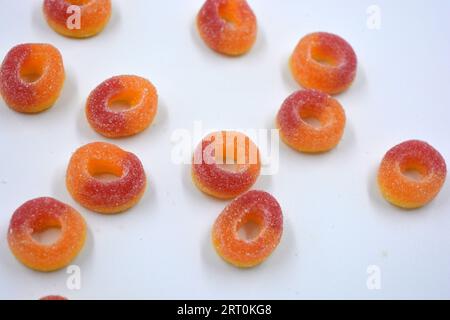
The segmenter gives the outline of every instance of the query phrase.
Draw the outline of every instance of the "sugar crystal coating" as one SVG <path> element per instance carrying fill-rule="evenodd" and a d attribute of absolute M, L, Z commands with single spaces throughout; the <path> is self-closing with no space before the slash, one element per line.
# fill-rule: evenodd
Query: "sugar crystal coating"
<path fill-rule="evenodd" d="M 285 100 L 278 113 L 276 120 L 276 124 L 280 131 L 280 136 L 285 143 L 291 147 L 301 152 L 314 153 L 329 151 L 337 145 L 341 139 L 344 131 L 346 119 L 344 110 L 337 100 L 322 92 L 314 90 L 301 90 L 292 94 Z M 306 121 L 311 118 L 319 121 L 320 127 L 315 127 Z"/>
<path fill-rule="evenodd" d="M 47 272 L 57 270 L 66 266 L 78 255 L 84 244 L 86 236 L 86 223 L 80 214 L 73 208 L 59 201 L 52 198 L 45 197 L 28 201 L 15 211 L 10 222 L 8 234 L 8 241 L 10 249 L 16 258 L 25 265 L 30 268 L 38 271 Z M 49 245 L 42 244 L 33 239 L 32 233 L 44 231 L 49 228 L 61 228 L 61 234 L 57 241 Z"/>
<path fill-rule="evenodd" d="M 47 22 L 52 29 L 65 36 L 76 38 L 84 38 L 93 36 L 101 32 L 110 20 L 112 8 L 111 4 L 111 0 L 44 0 L 43 7 L 43 11 Z M 76 26 L 72 20 L 74 16 L 77 12 L 68 9 L 73 5 L 79 6 L 80 20 L 79 18 L 80 25 Z"/>
<path fill-rule="evenodd" d="M 112 144 L 100 142 L 95 142 L 86 145 L 78 149 L 73 155 L 70 160 L 66 176 L 66 185 L 68 190 L 74 199 L 85 207 L 93 211 L 106 214 L 119 213 L 124 211 L 134 206 L 141 198 L 145 192 L 146 184 L 146 176 L 142 165 L 140 161 L 134 154 L 127 152 Z M 116 176 L 117 179 L 105 181 L 97 177 L 102 174 L 110 174 Z"/>
<path fill-rule="evenodd" d="M 397 206 L 408 209 L 412 209 L 422 207 L 434 199 L 441 189 L 445 181 L 447 172 L 445 160 L 439 152 L 430 145 L 425 142 L 417 140 L 408 140 L 394 147 L 387 152 L 382 161 L 378 173 L 378 182 L 380 190 L 386 200 Z M 420 175 L 420 179 L 414 179 L 405 174 L 408 171 L 417 171 Z"/>
<path fill-rule="evenodd" d="M 241 133 L 232 131 L 222 131 L 213 133 L 204 138 L 194 152 L 192 168 L 192 179 L 195 185 L 203 192 L 214 197 L 221 199 L 228 199 L 233 198 L 249 190 L 256 181 L 259 175 L 261 166 L 258 148 L 247 136 Z M 222 165 L 233 164 L 234 164 L 234 170 L 229 170 Z"/>
<path fill-rule="evenodd" d="M 16 111 L 24 113 L 36 113 L 50 108 L 58 98 L 63 87 L 65 77 L 65 73 L 62 58 L 60 52 L 54 46 L 47 44 L 22 44 L 16 46 L 10 50 L 4 59 L 0 69 L 0 92 L 7 105 Z"/>
<path fill-rule="evenodd" d="M 92 91 L 86 103 L 86 115 L 91 127 L 99 133 L 107 137 L 114 138 L 124 137 L 134 135 L 146 129 L 152 123 L 157 111 L 158 97 L 155 87 L 147 80 L 141 77 L 124 75 L 111 78 L 105 81 Z M 112 110 L 109 106 L 115 102 L 123 102 L 129 104 L 130 108 L 118 111 Z"/>
<path fill-rule="evenodd" d="M 68 300 L 68 299 L 62 296 L 56 295 L 48 295 L 50 296 L 46 296 L 39 299 L 39 300 L 48 301 L 63 301 Z"/>
<path fill-rule="evenodd" d="M 253 45 L 256 39 L 257 29 L 257 25 L 256 18 L 251 8 L 245 0 L 206 0 L 197 17 L 197 27 L 200 34 L 205 43 L 212 49 L 220 53 L 233 56 L 241 55 L 249 51 Z"/>
<path fill-rule="evenodd" d="M 250 191 L 235 199 L 224 209 L 215 222 L 212 231 L 212 241 L 215 249 L 222 258 L 233 265 L 246 268 L 255 266 L 266 260 L 279 244 L 282 235 L 283 227 L 283 221 L 282 210 L 276 199 L 268 193 L 261 191 Z M 248 240 L 240 238 L 238 234 L 239 229 L 248 222 L 253 222 L 260 226 L 259 234 L 254 239 Z"/>
<path fill-rule="evenodd" d="M 352 83 L 356 75 L 357 61 L 356 55 L 352 47 L 345 40 L 338 36 L 333 34 L 322 32 L 309 34 L 302 38 L 296 47 L 290 59 L 290 69 L 296 81 L 303 87 L 309 89 L 316 89 L 331 94 L 336 94 L 346 90 Z"/>

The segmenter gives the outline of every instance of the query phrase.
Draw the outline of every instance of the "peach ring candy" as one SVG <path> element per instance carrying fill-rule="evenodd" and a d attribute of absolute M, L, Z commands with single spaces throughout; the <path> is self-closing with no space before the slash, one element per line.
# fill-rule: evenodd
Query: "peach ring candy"
<path fill-rule="evenodd" d="M 445 181 L 447 172 L 445 160 L 438 151 L 428 144 L 422 141 L 414 140 L 410 140 L 397 145 L 387 152 L 382 161 L 378 173 L 378 184 L 381 192 L 385 199 L 396 206 L 407 209 L 412 209 L 422 207 L 434 199 L 441 189 Z"/>
<path fill-rule="evenodd" d="M 47 44 L 21 44 L 11 49 L 6 56 L 1 66 L 0 73 L 0 92 L 6 104 L 15 111 L 25 113 L 35 113 L 40 112 L 49 108 L 54 104 L 60 95 L 65 79 L 65 73 L 62 58 L 60 52 L 54 46 Z"/>
<path fill-rule="evenodd" d="M 86 235 L 86 224 L 82 216 L 74 209 L 68 205 L 52 198 L 45 197 L 28 201 L 16 210 L 13 215 L 10 224 L 8 234 L 8 241 L 10 249 L 16 258 L 26 266 L 37 271 L 48 272 L 60 269 L 68 265 L 78 254 L 84 246 Z M 43 244 L 37 241 L 33 237 L 34 234 L 43 232 L 52 228 L 58 228 L 61 232 L 59 237 L 53 244 Z"/>
<path fill-rule="evenodd" d="M 111 0 L 44 0 L 43 9 L 46 20 L 49 26 L 58 33 L 65 36 L 75 38 L 85 38 L 93 36 L 99 33 L 105 28 L 111 16 Z"/>
<path fill-rule="evenodd" d="M 261 164 L 258 147 L 245 135 L 241 133 L 233 131 L 222 131 L 213 133 L 204 138 L 194 152 L 192 168 L 192 179 L 195 185 L 203 192 L 211 196 L 221 199 L 231 199 L 249 190 L 256 181 L 260 173 Z"/>
<path fill-rule="evenodd" d="M 66 185 L 69 192 L 76 201 L 85 207 L 96 212 L 106 214 L 120 213 L 132 207 L 139 202 L 145 191 L 146 185 L 146 176 L 140 160 L 135 155 L 120 148 L 112 144 L 100 142 L 95 142 L 86 145 L 80 148 L 75 152 L 70 160 L 66 176 Z"/>
<path fill-rule="evenodd" d="M 92 128 L 100 134 L 110 138 L 116 138 L 134 135 L 146 129 L 152 123 L 157 111 L 158 97 L 155 87 L 146 79 L 136 76 L 123 75 L 114 77 L 105 81 L 92 91 L 87 101 L 86 108 L 86 116 Z"/>
<path fill-rule="evenodd" d="M 261 263 L 268 258 L 278 245 L 282 236 L 283 226 L 283 220 L 282 211 L 276 199 L 268 193 L 261 191 L 250 191 L 235 199 L 224 209 L 215 222 L 212 232 L 212 239 L 213 245 L 219 255 L 226 261 L 235 266 L 245 268 L 253 267 Z"/>
<path fill-rule="evenodd" d="M 249 51 L 255 42 L 257 33 L 257 23 L 256 18 L 251 8 L 245 0 L 206 0 L 197 17 L 197 27 L 200 35 L 206 44 L 212 49 L 218 52 L 226 55 L 235 56 L 241 55 Z"/>
<path fill-rule="evenodd" d="M 56 295 L 49 295 L 51 296 L 46 296 L 39 299 L 39 300 L 48 301 L 46 300 L 51 301 L 59 301 L 68 300 L 68 299 L 62 296 Z"/>
<path fill-rule="evenodd" d="M 276 124 L 279 130 L 281 139 L 289 146 L 298 151 L 309 153 L 318 153 L 328 151 L 335 147 L 339 142 L 343 134 L 346 121 L 345 112 L 337 100 L 322 92 L 314 90 L 301 90 L 294 93 L 285 100 L 278 113 L 276 120 Z"/>
<path fill-rule="evenodd" d="M 303 87 L 309 89 L 316 89 L 331 94 L 336 94 L 345 91 L 352 83 L 356 74 L 357 62 L 357 58 L 352 46 L 339 36 L 329 33 L 319 32 L 310 34 L 301 39 L 294 51 L 290 59 L 290 68 L 294 78 Z"/>

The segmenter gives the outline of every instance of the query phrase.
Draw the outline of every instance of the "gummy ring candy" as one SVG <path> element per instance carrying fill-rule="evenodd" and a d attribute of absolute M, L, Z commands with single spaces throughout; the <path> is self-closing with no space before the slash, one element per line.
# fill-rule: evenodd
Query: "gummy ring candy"
<path fill-rule="evenodd" d="M 44 0 L 43 9 L 46 20 L 48 24 L 53 30 L 62 35 L 75 38 L 85 38 L 93 36 L 101 32 L 109 21 L 112 9 L 111 8 L 111 0 Z"/>
<path fill-rule="evenodd" d="M 46 296 L 39 299 L 39 300 L 48 301 L 56 301 L 61 300 L 59 301 L 68 300 L 67 298 L 57 295 L 49 295 L 51 296 Z"/>
<path fill-rule="evenodd" d="M 135 76 L 116 76 L 105 81 L 92 91 L 88 99 L 86 106 L 86 115 L 91 127 L 99 133 L 110 138 L 116 138 L 134 135 L 146 129 L 152 123 L 157 111 L 158 96 L 155 87 L 147 80 L 143 78 Z M 122 104 L 130 107 L 123 110 L 114 110 L 110 107 L 116 103 Z"/>
<path fill-rule="evenodd" d="M 78 254 L 84 246 L 86 235 L 86 223 L 80 214 L 70 206 L 52 198 L 45 197 L 28 201 L 16 210 L 13 215 L 10 224 L 8 234 L 8 241 L 10 249 L 16 258 L 26 266 L 37 271 L 48 272 L 60 269 L 68 265 Z M 55 242 L 49 245 L 42 244 L 33 239 L 32 235 L 36 232 L 41 232 L 50 228 L 61 228 L 61 233 L 59 239 Z"/>
<path fill-rule="evenodd" d="M 257 29 L 257 23 L 256 18 L 251 8 L 245 0 L 207 0 L 199 12 L 197 19 L 197 27 L 200 35 L 206 44 L 212 49 L 223 54 L 233 56 L 241 55 L 249 51 L 253 45 L 256 39 Z"/>
<path fill-rule="evenodd" d="M 384 198 L 391 203 L 401 208 L 412 209 L 421 207 L 433 200 L 441 189 L 445 181 L 447 172 L 445 160 L 438 151 L 428 144 L 422 141 L 415 140 L 411 140 L 402 143 L 394 147 L 387 152 L 382 161 L 378 173 L 378 184 Z M 418 174 L 417 179 L 407 174 L 409 172 Z"/>
<path fill-rule="evenodd" d="M 0 73 L 0 92 L 7 105 L 14 110 L 23 113 L 36 113 L 50 108 L 57 100 L 63 87 L 65 77 L 65 73 L 62 58 L 60 52 L 54 46 L 47 44 L 21 44 L 11 49 L 6 56 L 1 66 Z"/>
<path fill-rule="evenodd" d="M 344 110 L 337 100 L 322 92 L 313 90 L 301 90 L 294 93 L 285 100 L 277 115 L 276 124 L 280 131 L 280 136 L 283 141 L 292 148 L 302 152 L 313 153 L 325 152 L 335 147 L 340 141 L 344 131 L 346 119 Z M 321 126 L 317 127 L 307 121 L 311 119 L 317 120 Z"/>
<path fill-rule="evenodd" d="M 256 181 L 260 173 L 261 166 L 258 147 L 247 136 L 241 133 L 233 131 L 223 131 L 213 133 L 204 138 L 194 152 L 192 168 L 192 179 L 195 185 L 203 192 L 214 197 L 221 199 L 228 199 L 233 198 L 243 193 L 251 188 Z"/>
<path fill-rule="evenodd" d="M 345 40 L 338 36 L 333 34 L 321 32 L 317 32 L 308 35 L 301 39 L 294 51 L 290 59 L 290 69 L 295 79 L 302 87 L 310 89 L 316 89 L 331 94 L 336 94 L 346 90 L 352 83 L 356 74 L 357 62 L 357 58 L 353 49 Z"/>
<path fill-rule="evenodd" d="M 212 240 L 214 247 L 219 255 L 226 261 L 235 266 L 244 268 L 253 267 L 261 263 L 268 258 L 278 245 L 282 236 L 283 226 L 283 220 L 282 211 L 276 199 L 268 193 L 261 191 L 250 191 L 235 199 L 224 209 L 215 222 L 212 231 Z M 251 240 L 241 239 L 238 232 L 246 223 L 251 223 L 256 224 L 259 228 L 259 234 Z"/>
<path fill-rule="evenodd" d="M 124 211 L 132 207 L 139 202 L 145 191 L 146 185 L 146 176 L 142 165 L 140 161 L 134 154 L 127 152 L 112 144 L 100 142 L 95 142 L 86 145 L 78 149 L 73 155 L 70 160 L 66 176 L 66 185 L 69 192 L 76 201 L 85 207 L 93 211 L 106 214 L 119 213 Z M 101 176 L 107 174 L 116 177 L 111 180 L 100 179 Z"/>

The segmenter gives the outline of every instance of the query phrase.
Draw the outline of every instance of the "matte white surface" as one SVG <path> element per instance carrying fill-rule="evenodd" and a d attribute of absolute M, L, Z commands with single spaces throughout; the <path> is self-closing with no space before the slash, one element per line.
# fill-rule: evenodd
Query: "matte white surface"
<path fill-rule="evenodd" d="M 15 113 L 0 102 L 0 299 L 35 299 L 48 294 L 62 294 L 72 299 L 131 298 L 289 298 L 450 298 L 450 182 L 446 183 L 439 196 L 427 207 L 414 211 L 402 211 L 386 203 L 379 194 L 375 181 L 377 167 L 385 152 L 397 143 L 414 138 L 426 140 L 441 152 L 450 165 L 450 72 L 449 1 L 376 1 L 382 11 L 381 30 L 370 30 L 366 24 L 368 6 L 375 2 L 357 0 L 337 1 L 257 0 L 249 1 L 259 21 L 258 41 L 248 56 L 228 58 L 210 51 L 197 35 L 194 20 L 203 0 L 175 1 L 115 0 L 112 20 L 101 35 L 87 40 L 72 40 L 58 35 L 46 25 L 41 10 L 41 1 L 0 1 L 0 58 L 15 44 L 30 42 L 49 42 L 60 48 L 68 77 L 61 98 L 50 111 L 32 116 Z M 359 63 L 357 79 L 351 89 L 337 97 L 347 112 L 348 124 L 342 143 L 332 153 L 316 156 L 299 154 L 280 143 L 280 169 L 277 175 L 260 177 L 255 187 L 270 192 L 280 201 L 285 217 L 285 231 L 279 248 L 262 266 L 249 270 L 239 270 L 223 262 L 215 253 L 210 242 L 210 229 L 216 217 L 228 202 L 214 200 L 200 193 L 190 181 L 189 167 L 171 163 L 171 133 L 180 128 L 192 130 L 194 121 L 202 121 L 204 128 L 272 128 L 276 112 L 285 98 L 298 88 L 287 69 L 287 60 L 301 36 L 313 31 L 329 31 L 340 35 L 349 41 L 357 52 Z M 143 163 L 149 178 L 149 189 L 140 203 L 127 213 L 115 216 L 104 216 L 87 211 L 72 200 L 65 187 L 65 170 L 72 152 L 79 146 L 96 140 L 107 141 L 89 128 L 84 115 L 84 103 L 90 91 L 105 79 L 118 74 L 136 74 L 149 78 L 158 89 L 160 99 L 159 112 L 153 127 L 138 136 L 113 142 L 138 155 Z M 52 196 L 77 208 L 88 221 L 89 238 L 83 252 L 74 262 L 82 270 L 82 288 L 76 292 L 66 288 L 66 270 L 45 274 L 29 270 L 16 261 L 9 250 L 6 237 L 10 216 L 23 202 L 39 196 Z M 367 290 L 368 265 L 381 267 L 381 290 Z"/>

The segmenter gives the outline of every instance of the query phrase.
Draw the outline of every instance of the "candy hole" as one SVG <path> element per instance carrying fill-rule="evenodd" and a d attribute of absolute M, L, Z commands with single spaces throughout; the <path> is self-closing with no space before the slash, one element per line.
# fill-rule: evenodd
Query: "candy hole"
<path fill-rule="evenodd" d="M 321 122 L 317 118 L 311 117 L 305 117 L 307 118 L 302 118 L 304 122 L 305 122 L 309 125 L 317 129 L 321 128 L 322 126 Z"/>
<path fill-rule="evenodd" d="M 333 52 L 331 48 L 329 48 L 322 46 L 313 46 L 311 49 L 311 58 L 317 63 L 325 66 L 329 66 L 333 67 L 338 65 L 338 59 L 335 57 Z"/>
<path fill-rule="evenodd" d="M 43 66 L 43 62 L 37 61 L 35 61 L 40 59 L 30 59 L 29 61 L 25 61 L 22 66 L 20 70 L 20 76 L 21 80 L 27 83 L 31 83 L 35 82 L 41 78 L 44 72 Z"/>
<path fill-rule="evenodd" d="M 410 180 L 419 181 L 423 180 L 423 179 L 425 175 L 420 169 L 414 168 L 407 168 L 402 171 L 402 174 Z"/>
<path fill-rule="evenodd" d="M 316 129 L 318 129 L 322 128 L 325 124 L 327 122 L 325 118 L 317 109 L 312 106 L 305 105 L 299 112 L 300 117 L 302 120 L 304 122 L 310 126 Z"/>
<path fill-rule="evenodd" d="M 41 244 L 46 245 L 50 245 L 56 242 L 60 238 L 61 234 L 61 229 L 59 228 L 49 228 L 39 232 L 34 232 L 32 235 L 33 239 Z"/>
<path fill-rule="evenodd" d="M 263 228 L 264 220 L 263 215 L 258 211 L 251 211 L 244 216 L 244 218 L 239 221 L 237 227 L 237 235 L 238 239 L 249 242 L 254 240 L 259 237 L 261 233 Z"/>
<path fill-rule="evenodd" d="M 61 225 L 59 221 L 54 219 L 48 219 L 42 220 L 35 225 L 33 231 L 31 235 L 34 240 L 39 243 L 43 245 L 50 245 L 56 243 L 60 237 L 62 232 L 61 229 Z"/>
<path fill-rule="evenodd" d="M 251 220 L 249 220 L 241 226 L 238 230 L 238 237 L 240 240 L 247 241 L 251 241 L 257 238 L 261 232 L 262 229 L 260 224 L 258 222 Z"/>
<path fill-rule="evenodd" d="M 90 175 L 96 179 L 105 182 L 110 182 L 119 179 L 123 173 L 121 168 L 115 164 L 111 162 L 103 160 L 93 159 L 88 163 L 88 170 Z"/>
<path fill-rule="evenodd" d="M 128 88 L 123 90 L 111 98 L 108 103 L 108 107 L 111 111 L 116 112 L 121 112 L 129 110 L 133 108 L 138 104 L 142 97 L 142 92 L 138 90 L 134 90 L 133 88 Z"/>
<path fill-rule="evenodd" d="M 409 179 L 417 182 L 422 180 L 427 176 L 428 172 L 428 171 L 424 165 L 417 161 L 413 159 L 406 159 L 401 166 L 401 171 L 404 176 Z"/>
<path fill-rule="evenodd" d="M 108 108 L 112 111 L 116 112 L 120 112 L 128 110 L 132 108 L 132 106 L 128 101 L 122 100 L 117 100 L 109 103 Z"/>

